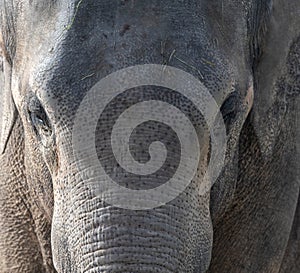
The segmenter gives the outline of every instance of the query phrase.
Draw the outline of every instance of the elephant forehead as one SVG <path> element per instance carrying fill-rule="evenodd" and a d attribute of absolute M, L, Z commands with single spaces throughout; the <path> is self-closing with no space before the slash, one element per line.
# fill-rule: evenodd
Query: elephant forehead
<path fill-rule="evenodd" d="M 21 61 L 24 73 L 29 75 L 30 88 L 42 98 L 49 101 L 49 97 L 57 99 L 51 108 L 64 105 L 68 112 L 77 106 L 90 88 L 100 80 L 111 73 L 130 66 L 152 63 L 177 67 L 195 76 L 204 83 L 220 105 L 228 94 L 233 90 L 235 79 L 233 68 L 235 64 L 227 51 L 229 38 L 234 36 L 229 30 L 235 23 L 236 18 L 242 18 L 244 8 L 236 14 L 228 24 L 228 28 L 219 29 L 219 20 L 214 14 L 222 13 L 224 20 L 234 12 L 229 4 L 221 6 L 221 1 L 210 5 L 205 1 L 149 1 L 108 1 L 94 2 L 84 1 L 54 2 L 51 14 L 46 18 L 41 17 L 49 7 L 47 5 L 37 4 L 41 8 L 34 11 L 41 20 L 37 20 L 31 36 L 24 32 L 23 37 L 26 49 L 20 50 L 19 59 L 23 57 L 26 50 L 27 62 Z M 28 15 L 32 14 L 32 8 L 27 11 Z"/>

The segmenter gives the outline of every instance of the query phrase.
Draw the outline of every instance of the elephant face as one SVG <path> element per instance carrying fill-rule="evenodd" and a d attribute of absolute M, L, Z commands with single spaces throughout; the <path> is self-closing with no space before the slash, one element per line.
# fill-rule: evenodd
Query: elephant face
<path fill-rule="evenodd" d="M 210 264 L 213 236 L 211 212 L 214 220 L 221 215 L 226 201 L 232 193 L 237 179 L 238 142 L 243 125 L 252 107 L 254 74 L 263 26 L 270 9 L 267 3 L 261 6 L 260 1 L 151 1 L 27 1 L 2 1 L 2 53 L 4 62 L 5 98 L 3 107 L 6 117 L 2 125 L 1 144 L 2 152 L 9 153 L 7 142 L 16 120 L 20 120 L 24 133 L 24 160 L 28 187 L 52 227 L 51 240 L 54 264 L 57 272 L 205 272 Z M 116 195 L 115 200 L 123 197 L 116 192 L 99 193 L 99 188 L 105 181 L 105 177 L 89 171 L 96 167 L 89 157 L 92 152 L 88 146 L 82 158 L 75 157 L 74 132 L 78 119 L 89 125 L 93 119 L 98 119 L 94 129 L 94 135 L 90 135 L 83 127 L 76 136 L 82 143 L 90 143 L 93 139 L 98 162 L 117 184 L 130 190 L 147 190 L 156 188 L 165 183 L 174 175 L 179 164 L 190 161 L 181 158 L 180 139 L 171 127 L 155 120 L 148 120 L 135 128 L 127 145 L 135 161 L 144 164 L 150 161 L 155 165 L 155 159 L 149 150 L 154 142 L 159 141 L 165 145 L 161 146 L 161 152 L 166 151 L 166 159 L 161 168 L 150 174 L 135 174 L 119 166 L 111 147 L 111 137 L 114 126 L 123 112 L 130 107 L 144 101 L 164 101 L 162 108 L 152 107 L 153 114 L 162 111 L 163 117 L 172 119 L 172 112 L 164 108 L 167 103 L 179 110 L 188 118 L 195 129 L 199 141 L 200 157 L 195 175 L 186 188 L 173 199 L 151 209 L 129 209 L 106 202 L 105 194 Z M 160 64 L 168 72 L 169 66 L 178 68 L 198 79 L 213 97 L 224 119 L 227 147 L 221 173 L 212 190 L 200 191 L 207 182 L 203 177 L 210 162 L 212 149 L 210 133 L 205 117 L 194 103 L 180 93 L 170 89 L 149 84 L 130 88 L 109 101 L 102 113 L 96 112 L 97 102 L 105 99 L 105 95 L 97 91 L 81 113 L 82 103 L 91 89 L 103 78 L 126 67 L 146 64 Z M 90 163 L 81 168 L 80 160 Z M 87 110 L 90 104 L 92 114 L 86 116 Z M 142 201 L 152 203 L 155 197 Z"/>

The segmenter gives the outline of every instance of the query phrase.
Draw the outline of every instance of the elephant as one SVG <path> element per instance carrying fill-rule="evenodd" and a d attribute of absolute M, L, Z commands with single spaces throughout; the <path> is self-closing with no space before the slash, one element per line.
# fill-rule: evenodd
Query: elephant
<path fill-rule="evenodd" d="M 164 1 L 106 0 L 102 1 L 80 0 L 1 0 L 0 68 L 0 90 L 1 94 L 0 121 L 0 272 L 62 272 L 108 272 L 249 273 L 295 273 L 300 271 L 299 135 L 300 79 L 300 4 L 298 0 L 216 0 Z M 133 129 L 128 147 L 133 158 L 143 166 L 148 162 L 156 166 L 156 160 L 151 150 L 166 152 L 165 167 L 152 173 L 137 174 L 119 166 L 111 147 L 111 134 L 123 112 L 136 104 L 142 107 L 144 101 L 155 102 L 151 113 L 172 119 L 174 115 L 163 107 L 167 105 L 181 111 L 194 127 L 200 146 L 186 145 L 190 151 L 200 152 L 197 168 L 187 186 L 174 199 L 143 209 L 123 207 L 106 201 L 106 193 L 98 189 L 106 180 L 105 176 L 92 171 L 85 177 L 84 172 L 98 168 L 89 159 L 90 148 L 96 150 L 98 163 L 120 188 L 138 192 L 157 189 L 177 173 L 176 168 L 182 163 L 180 145 L 178 134 L 167 124 L 150 119 Z M 212 134 L 205 116 L 189 98 L 171 88 L 152 84 L 143 65 L 160 65 L 163 77 L 179 70 L 187 76 L 175 82 L 183 88 L 190 85 L 189 77 L 198 81 L 203 90 L 208 90 L 221 115 L 221 128 L 225 128 L 225 152 L 221 170 L 214 182 L 204 179 L 208 167 L 213 158 Z M 102 94 L 95 92 L 87 105 L 79 110 L 87 95 L 100 82 L 114 73 L 132 67 L 137 67 L 148 84 L 132 85 L 130 75 L 117 78 L 128 88 L 109 101 L 102 112 L 95 111 L 97 104 L 106 101 L 113 87 L 107 83 Z M 77 137 L 86 148 L 81 159 L 75 156 L 74 139 L 75 126 L 78 131 Z M 117 201 L 135 204 L 138 200 L 124 198 L 111 190 L 109 194 Z M 97 121 L 92 135 L 85 130 L 95 118 Z M 149 196 L 141 201 L 147 205 L 154 203 L 156 196 Z M 205 98 L 192 89 L 195 98 Z M 182 173 L 183 180 L 187 175 L 184 167 Z M 87 118 L 83 113 L 95 113 Z M 77 117 L 83 127 L 77 126 Z M 205 183 L 205 191 L 200 192 Z"/>

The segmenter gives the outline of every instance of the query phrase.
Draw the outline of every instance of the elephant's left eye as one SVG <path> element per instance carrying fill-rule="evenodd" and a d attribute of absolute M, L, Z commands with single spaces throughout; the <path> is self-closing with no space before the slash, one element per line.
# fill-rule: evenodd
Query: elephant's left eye
<path fill-rule="evenodd" d="M 48 148 L 49 138 L 52 134 L 52 130 L 50 122 L 48 117 L 44 109 L 40 103 L 35 99 L 29 103 L 28 111 L 30 119 L 30 121 L 36 134 L 38 138 L 46 148 L 47 146 Z"/>
<path fill-rule="evenodd" d="M 237 113 L 239 100 L 239 96 L 238 96 L 237 92 L 232 92 L 224 102 L 222 105 L 220 110 L 222 114 L 226 127 L 228 128 L 232 122 L 235 118 Z"/>

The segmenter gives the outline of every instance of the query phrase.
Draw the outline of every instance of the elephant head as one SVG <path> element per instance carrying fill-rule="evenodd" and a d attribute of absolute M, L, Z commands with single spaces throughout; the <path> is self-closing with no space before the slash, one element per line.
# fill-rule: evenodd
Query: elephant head
<path fill-rule="evenodd" d="M 246 177 L 257 182 L 259 175 L 248 169 L 249 158 L 270 162 L 277 148 L 280 134 L 289 130 L 283 125 L 286 115 L 295 122 L 295 108 L 288 105 L 299 92 L 299 80 L 296 74 L 299 68 L 299 28 L 299 17 L 286 15 L 300 10 L 296 0 L 250 1 L 180 1 L 89 1 L 1 0 L 1 53 L 3 64 L 1 75 L 1 170 L 2 208 L 0 223 L 1 228 L 0 261 L 7 272 L 14 267 L 17 272 L 54 272 L 54 268 L 60 272 L 206 272 L 211 262 L 216 272 L 222 272 L 211 249 L 223 240 L 219 234 L 213 241 L 213 230 L 227 219 L 234 203 L 236 190 Z M 169 79 L 175 67 L 187 76 L 170 79 L 182 88 L 191 84 L 192 79 L 197 79 L 202 89 L 208 90 L 223 118 L 220 126 L 226 128 L 223 140 L 226 146 L 221 172 L 213 187 L 204 179 L 208 167 L 213 159 L 213 145 L 210 127 L 203 111 L 181 91 L 151 83 L 155 77 L 144 67 L 151 64 L 161 65 L 161 77 Z M 108 177 L 122 188 L 137 192 L 155 190 L 177 174 L 180 163 L 185 164 L 178 174 L 187 186 L 167 202 L 155 203 L 157 196 L 146 195 L 140 201 L 116 191 L 100 191 Z M 148 165 L 155 171 L 135 173 L 120 165 L 112 148 L 112 137 L 115 126 L 123 113 L 138 103 L 123 129 L 115 131 L 116 138 L 127 134 L 126 125 L 136 124 L 128 143 L 124 143 L 135 162 L 141 167 Z M 143 123 L 137 123 L 134 117 L 148 117 L 149 113 L 170 120 L 176 125 L 188 118 L 196 133 L 199 146 L 194 146 L 192 141 L 187 144 L 189 151 L 200 153 L 191 181 L 186 181 L 189 158 L 184 158 L 179 133 L 161 120 L 147 118 Z M 113 74 L 122 90 L 114 97 L 109 97 L 114 87 L 111 80 L 105 85 L 102 80 L 122 69 L 139 66 L 137 70 L 130 70 L 127 74 Z M 285 227 L 283 239 L 279 244 L 284 250 L 292 222 L 292 213 Z M 202 103 L 207 98 L 192 88 L 191 94 Z M 74 138 L 80 141 L 82 154 L 78 158 Z M 143 102 L 154 102 L 146 113 Z M 297 197 L 287 204 L 295 210 Z M 139 76 L 148 82 L 134 85 L 133 80 L 139 81 Z M 164 161 L 160 162 L 155 153 L 164 153 Z M 15 230 L 20 230 L 20 238 L 14 241 Z M 255 147 L 253 154 L 248 153 L 245 147 Z M 96 172 L 99 164 L 107 175 Z M 97 113 L 98 102 L 106 107 Z M 134 209 L 119 204 L 132 204 Z M 142 201 L 146 208 L 136 206 Z M 179 110 L 183 115 L 172 115 Z M 164 191 L 161 196 L 172 194 Z M 122 154 L 119 160 L 127 160 Z"/>

